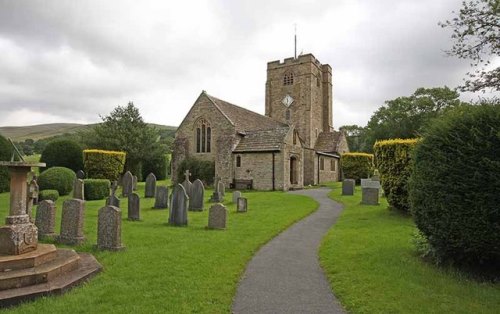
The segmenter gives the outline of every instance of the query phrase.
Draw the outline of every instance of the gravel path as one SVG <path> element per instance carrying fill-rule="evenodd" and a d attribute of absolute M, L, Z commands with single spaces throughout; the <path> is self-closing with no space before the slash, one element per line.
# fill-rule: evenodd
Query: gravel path
<path fill-rule="evenodd" d="M 320 243 L 324 235 L 335 222 L 342 209 L 341 205 L 329 199 L 327 195 L 330 189 L 323 188 L 295 191 L 290 193 L 309 196 L 319 202 L 320 206 L 316 212 L 295 224 L 280 234 L 260 249 L 249 263 L 243 277 L 240 282 L 232 307 L 233 313 L 345 313 L 332 292 L 326 277 L 319 264 L 318 251 Z"/>

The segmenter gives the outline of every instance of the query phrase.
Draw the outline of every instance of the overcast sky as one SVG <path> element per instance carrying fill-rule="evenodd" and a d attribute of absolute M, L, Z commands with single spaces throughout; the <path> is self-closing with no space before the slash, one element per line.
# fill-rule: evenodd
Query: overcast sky
<path fill-rule="evenodd" d="M 419 87 L 458 86 L 469 68 L 469 62 L 446 56 L 443 51 L 451 47 L 450 30 L 440 28 L 437 23 L 451 17 L 452 11 L 461 8 L 461 0 L 335 0 L 313 1 L 300 0 L 276 1 L 143 1 L 38 1 L 0 0 L 0 126 L 65 122 L 92 123 L 101 121 L 98 115 L 108 115 L 114 107 L 133 101 L 147 122 L 177 126 L 203 89 L 212 95 L 263 114 L 267 62 L 293 56 L 294 23 L 297 27 L 299 52 L 314 54 L 321 62 L 330 64 L 333 69 L 333 120 L 335 128 L 347 124 L 365 125 L 373 112 L 387 100 L 413 93 Z"/>

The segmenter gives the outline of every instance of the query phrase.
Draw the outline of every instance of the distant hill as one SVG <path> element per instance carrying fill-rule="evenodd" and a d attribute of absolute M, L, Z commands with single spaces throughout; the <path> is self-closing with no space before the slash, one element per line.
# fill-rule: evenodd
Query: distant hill
<path fill-rule="evenodd" d="M 53 123 L 51 124 L 45 124 L 28 126 L 12 127 L 7 126 L 5 127 L 0 127 L 0 134 L 17 142 L 23 141 L 26 139 L 30 139 L 37 140 L 51 137 L 61 135 L 66 133 L 70 134 L 75 133 L 78 131 L 88 129 L 96 124 L 86 124 L 64 123 Z M 168 130 L 175 131 L 177 127 L 168 126 L 156 124 L 149 124 L 163 130 Z"/>

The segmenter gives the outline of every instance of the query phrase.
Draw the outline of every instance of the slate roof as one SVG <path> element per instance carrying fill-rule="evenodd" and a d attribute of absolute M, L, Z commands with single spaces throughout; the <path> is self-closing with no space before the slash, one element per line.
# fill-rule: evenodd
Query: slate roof
<path fill-rule="evenodd" d="M 280 127 L 268 130 L 262 130 L 252 131 L 246 132 L 245 136 L 241 139 L 239 143 L 233 151 L 234 152 L 260 152 L 277 151 L 281 150 L 281 144 L 284 143 L 286 135 L 289 131 L 290 127 L 286 126 L 282 126 Z"/>
<path fill-rule="evenodd" d="M 332 153 L 337 152 L 337 144 L 339 140 L 340 136 L 340 132 L 332 131 L 334 132 L 321 132 L 319 135 L 314 148 L 317 151 L 327 153 Z"/>

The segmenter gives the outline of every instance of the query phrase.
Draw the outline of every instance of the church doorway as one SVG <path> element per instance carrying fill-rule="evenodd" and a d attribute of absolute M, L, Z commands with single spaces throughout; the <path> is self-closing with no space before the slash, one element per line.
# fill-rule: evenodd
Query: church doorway
<path fill-rule="evenodd" d="M 293 184 L 298 184 L 297 165 L 298 163 L 297 158 L 292 156 L 290 159 L 290 183 Z"/>

